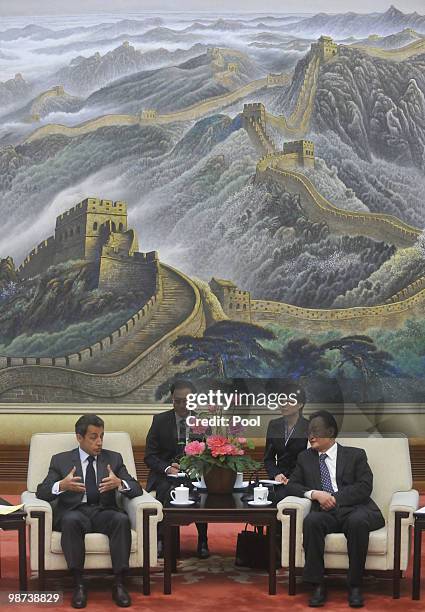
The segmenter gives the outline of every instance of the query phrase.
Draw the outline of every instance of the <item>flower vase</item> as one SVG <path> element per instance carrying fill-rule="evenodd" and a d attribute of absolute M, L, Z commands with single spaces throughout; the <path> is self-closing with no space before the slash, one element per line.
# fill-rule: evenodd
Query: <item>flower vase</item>
<path fill-rule="evenodd" d="M 228 494 L 233 492 L 234 485 L 236 478 L 237 472 L 227 467 L 221 467 L 213 465 L 209 469 L 205 468 L 203 473 L 206 486 L 208 493 L 215 494 Z"/>

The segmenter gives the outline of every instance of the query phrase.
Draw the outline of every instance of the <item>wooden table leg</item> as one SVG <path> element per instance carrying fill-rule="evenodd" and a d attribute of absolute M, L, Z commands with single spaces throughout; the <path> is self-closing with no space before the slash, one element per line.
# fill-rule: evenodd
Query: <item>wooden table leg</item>
<path fill-rule="evenodd" d="M 151 508 L 149 509 L 144 509 L 143 512 L 143 595 L 150 595 L 150 516 L 156 515 L 156 510 Z"/>
<path fill-rule="evenodd" d="M 180 553 L 180 530 L 179 526 L 173 526 L 172 531 L 173 529 L 172 542 L 172 557 L 171 569 L 172 573 L 177 573 L 177 558 Z"/>
<path fill-rule="evenodd" d="M 276 518 L 274 518 L 270 524 L 268 528 L 269 548 L 269 595 L 276 595 Z"/>
<path fill-rule="evenodd" d="M 172 541 L 173 535 L 173 529 L 171 525 L 167 523 L 164 517 L 164 594 L 171 594 L 171 579 L 173 558 L 173 545 Z"/>
<path fill-rule="evenodd" d="M 289 574 L 288 589 L 288 595 L 296 595 L 296 575 L 295 570 L 296 548 L 296 509 L 290 508 L 283 511 L 284 515 L 289 515 L 290 519 L 289 538 L 289 565 L 288 570 Z"/>
<path fill-rule="evenodd" d="M 26 522 L 23 520 L 18 529 L 19 553 L 19 583 L 21 591 L 27 591 L 27 577 L 26 554 Z"/>
<path fill-rule="evenodd" d="M 415 520 L 414 535 L 414 552 L 413 567 L 412 590 L 412 600 L 420 600 L 420 585 L 421 563 L 421 550 L 422 530 Z"/>

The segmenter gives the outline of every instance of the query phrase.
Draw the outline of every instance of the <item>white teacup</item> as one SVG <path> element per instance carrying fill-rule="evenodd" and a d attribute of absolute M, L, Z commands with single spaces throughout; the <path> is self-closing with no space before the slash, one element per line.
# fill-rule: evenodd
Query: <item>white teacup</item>
<path fill-rule="evenodd" d="M 243 472 L 237 472 L 237 474 L 234 486 L 236 488 L 242 488 L 243 486 Z"/>
<path fill-rule="evenodd" d="M 172 499 L 172 500 L 179 504 L 184 504 L 189 502 L 189 488 L 183 485 L 183 484 L 170 491 L 170 495 Z"/>
<path fill-rule="evenodd" d="M 268 497 L 268 488 L 264 487 L 260 484 L 258 487 L 254 487 L 254 503 L 263 504 L 267 501 Z"/>

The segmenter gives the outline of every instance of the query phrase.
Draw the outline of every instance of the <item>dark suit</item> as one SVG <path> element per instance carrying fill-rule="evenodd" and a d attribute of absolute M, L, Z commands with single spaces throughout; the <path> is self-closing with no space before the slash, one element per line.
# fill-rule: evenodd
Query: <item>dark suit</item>
<path fill-rule="evenodd" d="M 161 494 L 166 487 L 168 491 L 170 483 L 165 473 L 165 469 L 182 456 L 184 446 L 178 443 L 177 428 L 176 423 L 175 410 L 173 409 L 161 413 L 154 416 L 151 427 L 147 435 L 144 462 L 150 469 L 147 482 L 146 491 L 156 490 L 158 499 L 163 503 L 161 498 Z"/>
<path fill-rule="evenodd" d="M 368 464 L 365 450 L 353 447 L 347 447 L 337 444 L 336 477 L 338 491 L 334 493 L 337 504 L 335 508 L 329 511 L 322 511 L 317 501 L 312 501 L 312 509 L 303 521 L 303 544 L 305 552 L 304 581 L 319 584 L 323 581 L 324 569 L 323 560 L 326 534 L 331 533 L 344 533 L 347 539 L 349 562 L 348 583 L 352 586 L 360 586 L 366 559 L 369 540 L 369 532 L 383 527 L 385 522 L 379 508 L 370 497 L 373 486 L 373 474 Z M 299 454 L 296 467 L 287 486 L 287 494 L 303 497 L 305 492 L 312 490 L 322 490 L 322 486 L 319 463 L 319 454 L 310 448 Z"/>
<path fill-rule="evenodd" d="M 178 462 L 179 458 L 183 455 L 184 448 L 184 444 L 179 444 L 178 440 L 175 410 L 171 409 L 154 416 L 151 427 L 147 435 L 144 462 L 150 469 L 148 477 L 146 489 L 148 491 L 156 490 L 156 498 L 165 506 L 169 501 L 169 493 L 175 482 L 172 477 L 168 477 L 165 473 L 166 468 L 174 462 Z M 200 538 L 206 538 L 206 525 L 201 524 L 197 524 L 197 526 Z M 158 527 L 159 534 L 161 537 L 161 522 Z"/>
<path fill-rule="evenodd" d="M 296 465 L 298 454 L 306 449 L 307 445 L 308 427 L 309 421 L 302 417 L 297 420 L 295 427 L 291 435 L 285 445 L 285 417 L 280 417 L 269 422 L 266 438 L 266 442 L 264 456 L 264 464 L 268 474 L 269 478 L 274 479 L 279 474 L 283 474 L 289 478 Z M 287 495 L 286 486 L 280 485 L 276 490 L 277 501 L 282 499 Z"/>
<path fill-rule="evenodd" d="M 85 555 L 84 538 L 86 533 L 97 532 L 109 535 L 111 556 L 114 573 L 118 574 L 128 568 L 131 540 L 130 524 L 127 515 L 118 508 L 116 501 L 116 490 L 109 491 L 100 495 L 98 504 L 92 505 L 82 502 L 84 493 L 65 491 L 56 496 L 51 492 L 54 483 L 63 479 L 76 467 L 75 476 L 80 476 L 83 482 L 83 472 L 78 447 L 74 450 L 60 453 L 52 457 L 48 473 L 43 482 L 38 485 L 36 494 L 38 498 L 52 503 L 53 511 L 53 528 L 62 532 L 61 543 L 69 569 L 83 571 Z M 138 482 L 128 472 L 119 453 L 103 449 L 96 460 L 97 470 L 97 483 L 109 475 L 107 468 L 108 463 L 117 477 L 125 481 L 131 490 L 120 493 L 131 499 L 142 494 L 142 490 Z"/>

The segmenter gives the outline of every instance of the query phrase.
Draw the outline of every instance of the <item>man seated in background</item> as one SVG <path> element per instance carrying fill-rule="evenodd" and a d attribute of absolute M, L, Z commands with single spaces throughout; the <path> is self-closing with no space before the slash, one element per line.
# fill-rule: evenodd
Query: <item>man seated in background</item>
<path fill-rule="evenodd" d="M 95 532 L 107 535 L 110 542 L 110 552 L 115 580 L 112 593 L 114 600 L 119 607 L 127 607 L 131 605 L 131 599 L 123 583 L 124 574 L 128 570 L 131 542 L 131 533 L 130 524 L 127 514 L 118 508 L 116 501 L 116 491 L 130 499 L 143 494 L 140 484 L 128 473 L 120 453 L 103 449 L 104 421 L 94 414 L 85 414 L 79 418 L 75 425 L 78 448 L 57 454 L 52 457 L 48 473 L 43 482 L 38 485 L 36 494 L 38 498 L 53 503 L 53 529 L 62 532 L 61 543 L 68 567 L 73 574 L 75 583 L 72 601 L 73 608 L 85 608 L 87 601 L 87 589 L 83 580 L 83 575 L 85 556 L 85 534 Z"/>
<path fill-rule="evenodd" d="M 310 607 L 323 606 L 326 600 L 326 589 L 324 581 L 324 552 L 326 535 L 330 533 L 343 533 L 347 539 L 349 561 L 348 580 L 348 602 L 351 607 L 360 607 L 364 605 L 361 588 L 369 541 L 369 532 L 379 529 L 384 526 L 385 522 L 380 510 L 370 497 L 373 486 L 373 475 L 368 463 L 366 454 L 363 449 L 342 446 L 334 440 L 338 434 L 337 424 L 333 416 L 327 411 L 319 411 L 311 414 L 308 432 L 308 437 L 311 447 L 299 454 L 296 466 L 286 488 L 286 494 L 301 497 L 306 497 L 312 501 L 311 511 L 305 518 L 303 524 L 303 545 L 305 553 L 305 563 L 303 573 L 304 581 L 313 584 L 313 594 L 309 602 Z"/>
<path fill-rule="evenodd" d="M 150 469 L 146 488 L 148 492 L 155 490 L 157 499 L 165 506 L 170 500 L 170 491 L 175 484 L 175 480 L 169 477 L 179 473 L 180 469 L 178 461 L 184 453 L 184 448 L 189 438 L 189 429 L 186 423 L 186 419 L 189 414 L 187 407 L 187 395 L 196 392 L 194 387 L 189 381 L 181 380 L 174 383 L 170 388 L 173 404 L 173 409 L 154 415 L 151 427 L 147 435 L 144 461 Z M 206 524 L 197 523 L 198 537 L 197 553 L 199 558 L 204 559 L 209 557 Z M 158 556 L 163 557 L 163 542 L 162 523 L 158 523 Z"/>

